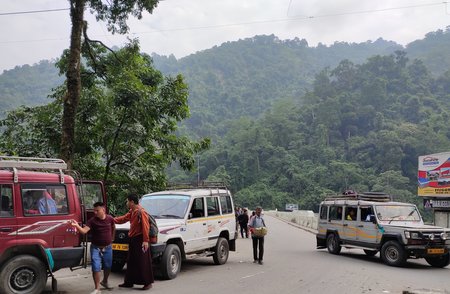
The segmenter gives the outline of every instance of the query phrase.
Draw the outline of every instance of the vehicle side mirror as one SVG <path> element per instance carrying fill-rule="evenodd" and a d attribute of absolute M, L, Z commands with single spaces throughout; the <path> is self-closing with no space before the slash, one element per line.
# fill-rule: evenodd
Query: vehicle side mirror
<path fill-rule="evenodd" d="M 191 219 L 193 217 L 193 213 L 190 212 L 188 215 L 188 219 Z"/>
<path fill-rule="evenodd" d="M 376 220 L 376 219 L 375 215 L 370 215 L 370 222 L 371 222 L 375 224 L 377 223 Z"/>

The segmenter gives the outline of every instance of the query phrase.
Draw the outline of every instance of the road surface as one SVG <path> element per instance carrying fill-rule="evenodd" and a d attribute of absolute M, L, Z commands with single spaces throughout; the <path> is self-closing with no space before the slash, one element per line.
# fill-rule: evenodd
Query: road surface
<path fill-rule="evenodd" d="M 266 224 L 270 230 L 265 241 L 264 265 L 253 264 L 251 239 L 237 239 L 237 252 L 231 252 L 227 264 L 219 266 L 213 264 L 212 258 L 202 258 L 191 260 L 183 264 L 181 272 L 177 278 L 169 281 L 157 280 L 152 289 L 146 293 L 179 293 L 214 294 L 273 293 L 277 294 L 292 293 L 436 293 L 450 293 L 450 266 L 443 269 L 432 268 L 423 260 L 409 260 L 407 266 L 403 268 L 390 267 L 382 263 L 378 254 L 374 257 L 367 257 L 362 250 L 351 250 L 343 249 L 340 255 L 331 255 L 325 250 L 317 250 L 314 234 L 270 216 L 266 216 Z M 90 269 L 73 271 L 63 270 L 56 273 L 58 280 L 58 293 L 89 293 L 94 289 Z M 123 273 L 112 273 L 109 281 L 115 288 L 110 291 L 103 289 L 102 294 L 127 293 L 139 293 L 138 289 L 124 289 L 116 287 L 123 281 Z M 51 293 L 51 284 L 49 279 L 45 293 Z"/>

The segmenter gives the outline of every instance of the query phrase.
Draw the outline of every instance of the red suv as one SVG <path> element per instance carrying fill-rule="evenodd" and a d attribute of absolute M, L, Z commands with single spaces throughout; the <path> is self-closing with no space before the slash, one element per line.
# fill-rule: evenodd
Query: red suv
<path fill-rule="evenodd" d="M 104 188 L 101 182 L 85 182 L 74 172 L 70 176 L 65 162 L 59 159 L 47 159 L 0 156 L 0 191 L 1 195 L 0 218 L 0 293 L 41 293 L 46 285 L 47 278 L 52 276 L 52 289 L 56 291 L 56 280 L 52 273 L 62 268 L 73 268 L 86 266 L 86 239 L 70 226 L 66 221 L 74 219 L 83 224 L 93 212 L 93 204 L 98 201 L 106 202 Z"/>

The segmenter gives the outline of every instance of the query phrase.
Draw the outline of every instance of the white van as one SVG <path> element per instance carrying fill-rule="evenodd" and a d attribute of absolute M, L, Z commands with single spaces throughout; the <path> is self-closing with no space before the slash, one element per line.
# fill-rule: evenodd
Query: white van
<path fill-rule="evenodd" d="M 157 244 L 152 244 L 152 257 L 155 264 L 159 269 L 163 278 L 172 279 L 176 277 L 180 270 L 182 261 L 189 256 L 212 256 L 215 264 L 223 264 L 227 262 L 229 251 L 235 251 L 235 242 L 237 235 L 233 201 L 230 191 L 224 186 L 202 186 L 202 187 L 168 190 L 144 195 L 139 202 L 156 220 L 159 231 Z M 115 239 L 113 243 L 113 271 L 120 271 L 124 266 L 128 249 L 128 237 L 129 223 L 117 225 Z"/>

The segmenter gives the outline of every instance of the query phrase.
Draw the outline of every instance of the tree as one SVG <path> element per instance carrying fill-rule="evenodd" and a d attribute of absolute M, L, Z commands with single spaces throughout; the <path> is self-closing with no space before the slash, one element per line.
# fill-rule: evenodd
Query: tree
<path fill-rule="evenodd" d="M 144 10 L 151 13 L 156 6 L 159 0 L 119 0 L 113 1 L 91 0 L 70 0 L 70 13 L 72 26 L 71 31 L 69 55 L 66 71 L 67 85 L 67 92 L 64 96 L 63 102 L 62 131 L 60 157 L 65 160 L 71 169 L 74 157 L 73 150 L 75 143 L 75 133 L 76 115 L 81 93 L 81 78 L 80 74 L 81 62 L 82 33 L 87 30 L 87 23 L 84 19 L 84 12 L 87 5 L 96 16 L 97 20 L 107 21 L 108 30 L 114 33 L 126 33 L 129 29 L 126 22 L 130 14 L 140 19 Z M 84 42 L 90 42 L 85 38 Z"/>
<path fill-rule="evenodd" d="M 181 75 L 174 77 L 166 77 L 152 67 L 151 57 L 140 53 L 138 42 L 134 41 L 123 48 L 114 52 L 109 52 L 101 46 L 95 46 L 91 48 L 95 53 L 96 59 L 88 62 L 82 69 L 82 83 L 83 89 L 78 110 L 76 115 L 77 125 L 75 129 L 76 141 L 74 147 L 75 160 L 72 165 L 86 177 L 101 179 L 106 183 L 113 208 L 123 206 L 123 194 L 132 191 L 140 194 L 165 187 L 166 180 L 165 168 L 175 160 L 183 169 L 191 169 L 194 164 L 193 155 L 209 147 L 209 140 L 205 139 L 195 142 L 176 134 L 178 122 L 188 117 L 189 111 L 187 101 L 188 91 Z M 56 142 L 62 135 L 58 127 L 62 114 L 61 100 L 56 99 L 53 103 L 40 107 L 19 109 L 9 113 L 7 118 L 0 123 L 4 127 L 0 141 L 0 152 L 32 156 L 55 157 L 58 151 Z M 61 97 L 60 93 L 65 90 L 62 85 L 54 94 L 55 98 Z M 67 61 L 64 56 L 57 65 L 64 67 Z"/>

